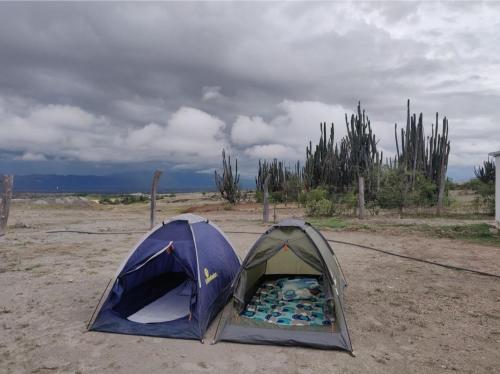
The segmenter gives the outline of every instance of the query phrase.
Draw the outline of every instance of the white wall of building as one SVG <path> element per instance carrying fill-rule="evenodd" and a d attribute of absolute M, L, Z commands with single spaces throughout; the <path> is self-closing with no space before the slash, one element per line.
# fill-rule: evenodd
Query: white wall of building
<path fill-rule="evenodd" d="M 495 218 L 498 226 L 499 224 L 500 226 L 500 169 L 499 171 L 500 163 L 500 154 L 497 154 L 495 158 L 496 173 L 495 190 Z"/>

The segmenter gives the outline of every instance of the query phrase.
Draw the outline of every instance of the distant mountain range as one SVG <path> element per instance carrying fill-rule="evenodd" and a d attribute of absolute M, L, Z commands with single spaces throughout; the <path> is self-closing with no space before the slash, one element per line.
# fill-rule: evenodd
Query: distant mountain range
<path fill-rule="evenodd" d="M 116 193 L 150 192 L 153 169 L 144 171 L 130 171 L 105 175 L 78 175 L 44 174 L 16 175 L 14 179 L 14 192 L 21 193 Z M 210 173 L 202 173 L 194 171 L 175 171 L 171 169 L 164 172 L 160 179 L 159 186 L 159 192 L 180 192 L 215 191 L 214 175 Z M 455 181 L 460 182 L 468 180 L 473 176 L 470 167 L 450 167 L 448 173 Z M 241 177 L 241 186 L 245 189 L 255 189 L 254 179 Z"/>
<path fill-rule="evenodd" d="M 150 192 L 153 172 L 143 171 L 145 172 L 133 172 L 107 175 L 103 176 L 93 175 L 16 175 L 14 179 L 14 192 L 21 193 L 119 193 L 146 192 Z M 191 171 L 170 171 L 165 173 L 161 176 L 158 188 L 159 192 L 184 192 L 207 191 L 216 191 L 213 174 L 198 173 Z M 242 188 L 254 188 L 254 180 L 241 178 L 241 184 Z"/>

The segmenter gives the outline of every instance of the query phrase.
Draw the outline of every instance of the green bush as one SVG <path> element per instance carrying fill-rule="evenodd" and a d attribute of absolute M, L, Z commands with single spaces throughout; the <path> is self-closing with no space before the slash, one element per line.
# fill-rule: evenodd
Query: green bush
<path fill-rule="evenodd" d="M 99 200 L 100 205 L 101 204 L 110 205 L 117 205 L 122 204 L 127 205 L 135 203 L 140 203 L 149 201 L 150 199 L 148 196 L 144 195 L 121 195 L 119 196 L 105 196 Z"/>
<path fill-rule="evenodd" d="M 462 184 L 462 189 L 467 189 L 472 190 L 477 192 L 481 187 L 482 183 L 479 179 L 475 178 L 474 178 Z"/>
<path fill-rule="evenodd" d="M 299 196 L 299 201 L 305 208 L 307 216 L 326 216 L 331 215 L 332 211 L 332 203 L 329 199 L 328 192 L 325 188 L 319 187 L 318 188 L 305 192 L 301 193 Z"/>
<path fill-rule="evenodd" d="M 416 178 L 415 188 L 410 197 L 411 199 L 411 203 L 418 206 L 432 206 L 436 204 L 438 191 L 436 186 L 433 181 L 420 174 L 418 174 Z M 446 189 L 446 197 L 448 191 Z"/>
<path fill-rule="evenodd" d="M 277 203 L 284 203 L 286 200 L 287 202 L 287 196 L 285 192 L 283 191 L 277 191 L 270 193 L 270 202 Z"/>
<path fill-rule="evenodd" d="M 321 200 L 328 199 L 328 192 L 326 188 L 322 187 L 318 187 L 306 193 L 306 204 L 309 202 L 319 201 Z"/>
<path fill-rule="evenodd" d="M 255 194 L 255 199 L 257 203 L 263 203 L 263 193 L 264 192 L 257 190 Z"/>
<path fill-rule="evenodd" d="M 299 189 L 294 189 L 286 192 L 284 191 L 279 191 L 269 192 L 269 199 L 270 203 L 278 203 L 293 202 L 295 201 L 304 204 L 300 199 L 302 195 Z M 256 190 L 255 195 L 255 199 L 257 203 L 263 203 L 263 192 L 259 190 Z"/>
<path fill-rule="evenodd" d="M 106 196 L 98 200 L 100 204 L 111 205 L 115 204 L 115 200 L 110 198 L 109 196 Z"/>
<path fill-rule="evenodd" d="M 306 215 L 316 217 L 325 216 L 331 216 L 333 213 L 333 202 L 328 199 L 323 199 L 319 200 L 313 200 L 309 201 L 306 205 Z"/>
<path fill-rule="evenodd" d="M 392 209 L 397 208 L 402 209 L 411 206 L 434 206 L 437 200 L 437 188 L 433 181 L 421 174 L 416 175 L 414 186 L 412 191 L 409 181 L 410 173 L 399 169 L 386 169 L 382 176 L 380 189 L 376 197 L 378 204 L 381 208 L 385 208 Z"/>
<path fill-rule="evenodd" d="M 354 212 L 358 205 L 358 195 L 354 191 L 350 191 L 345 193 L 335 193 L 331 194 L 330 200 L 332 201 L 332 215 L 337 215 L 350 214 Z"/>
<path fill-rule="evenodd" d="M 476 199 L 476 201 L 481 208 L 488 214 L 493 215 L 495 212 L 495 184 L 492 182 L 485 183 L 481 182 L 476 192 L 480 195 Z"/>
<path fill-rule="evenodd" d="M 403 172 L 396 169 L 389 169 L 385 170 L 382 176 L 380 189 L 377 195 L 377 200 L 380 207 L 389 209 L 396 208 L 401 208 L 405 205 L 404 192 L 405 187 L 404 186 L 405 178 L 408 176 Z"/>
<path fill-rule="evenodd" d="M 358 199 L 357 194 L 353 191 L 342 193 L 329 192 L 325 187 L 319 187 L 308 192 L 301 193 L 299 196 L 299 201 L 306 209 L 306 214 L 313 217 L 330 216 L 337 215 L 350 214 L 355 211 L 358 203 Z"/>

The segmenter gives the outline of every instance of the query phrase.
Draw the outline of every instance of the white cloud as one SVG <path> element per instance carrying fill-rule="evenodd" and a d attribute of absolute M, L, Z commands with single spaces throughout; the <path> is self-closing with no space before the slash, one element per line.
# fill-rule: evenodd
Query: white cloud
<path fill-rule="evenodd" d="M 158 159 L 207 168 L 219 163 L 220 147 L 228 147 L 226 137 L 249 165 L 259 157 L 286 157 L 303 160 L 305 144 L 319 140 L 319 122 L 335 122 L 336 140 L 345 133 L 344 112 L 351 113 L 359 98 L 366 107 L 381 146 L 389 153 L 394 150 L 394 122 L 405 124 L 405 101 L 408 96 L 417 112 L 423 111 L 427 135 L 436 110 L 450 118 L 451 164 L 461 165 L 477 163 L 486 157 L 487 151 L 500 149 L 500 128 L 496 121 L 500 114 L 500 35 L 499 31 L 500 7 L 484 2 L 314 3 L 287 2 L 250 4 L 212 3 L 202 4 L 108 4 L 98 7 L 84 4 L 34 8 L 30 5 L 6 4 L 0 13 L 0 42 L 3 72 L 0 90 L 0 149 L 22 154 L 96 161 L 106 160 L 131 162 Z M 19 95 L 16 99 L 5 99 L 4 95 Z M 32 22 L 34 11 L 39 22 Z"/>
<path fill-rule="evenodd" d="M 45 160 L 47 156 L 96 162 L 107 161 L 118 162 L 166 161 L 187 166 L 213 165 L 220 159 L 220 152 L 223 147 L 228 148 L 223 132 L 225 123 L 216 117 L 197 109 L 189 107 L 182 107 L 170 115 L 164 124 L 150 123 L 140 128 L 125 128 L 105 117 L 97 117 L 78 107 L 63 105 L 34 106 L 21 113 L 14 113 L 3 105 L 5 100 L 0 102 L 0 148 L 5 151 L 24 152 L 18 159 L 27 160 Z"/>
<path fill-rule="evenodd" d="M 33 153 L 27 152 L 19 156 L 14 159 L 20 160 L 31 161 L 44 161 L 48 159 L 45 156 L 45 155 L 38 153 Z"/>
<path fill-rule="evenodd" d="M 335 138 L 340 139 L 345 133 L 345 113 L 350 113 L 339 105 L 332 105 L 316 101 L 299 101 L 285 100 L 277 106 L 284 113 L 274 118 L 270 123 L 272 127 L 276 127 L 280 142 L 298 148 L 303 152 L 309 141 L 317 142 L 320 135 L 319 124 L 326 121 L 328 129 L 333 121 L 337 133 Z"/>
<path fill-rule="evenodd" d="M 82 149 L 88 146 L 94 146 L 99 143 L 104 144 L 113 136 L 108 121 L 103 117 L 98 117 L 75 106 L 61 105 L 51 105 L 43 106 L 37 105 L 15 113 L 5 106 L 0 109 L 0 148 L 5 150 L 21 152 L 28 154 L 41 154 L 83 159 L 78 155 Z M 0 105 L 6 101 L 1 101 Z"/>
<path fill-rule="evenodd" d="M 260 117 L 239 116 L 233 126 L 230 139 L 239 146 L 245 147 L 245 155 L 254 158 L 281 158 L 292 161 L 303 159 L 306 145 L 311 141 L 316 144 L 320 135 L 319 124 L 326 121 L 328 129 L 333 121 L 335 123 L 336 139 L 340 139 L 345 133 L 345 109 L 339 105 L 331 105 L 316 101 L 303 101 L 283 100 L 277 107 L 280 113 L 267 123 Z"/>
<path fill-rule="evenodd" d="M 140 159 L 174 161 L 181 163 L 204 165 L 212 163 L 220 157 L 222 147 L 228 148 L 224 139 L 223 130 L 226 124 L 216 117 L 197 109 L 188 107 L 183 107 L 171 115 L 165 126 L 153 123 L 139 129 L 130 131 L 126 136 L 125 143 Z"/>
<path fill-rule="evenodd" d="M 274 133 L 273 127 L 263 121 L 265 120 L 258 116 L 253 117 L 243 116 L 239 115 L 233 126 L 231 133 L 231 139 L 235 144 L 242 145 L 250 145 L 268 142 L 273 139 Z"/>
<path fill-rule="evenodd" d="M 220 92 L 222 87 L 218 86 L 204 86 L 202 89 L 202 100 L 205 101 L 213 100 L 218 99 L 223 97 L 223 96 Z"/>
<path fill-rule="evenodd" d="M 245 150 L 245 154 L 250 157 L 256 159 L 273 159 L 275 158 L 285 160 L 292 160 L 297 157 L 297 153 L 295 149 L 285 145 L 281 144 L 269 144 L 265 145 L 256 145 L 249 148 Z"/>

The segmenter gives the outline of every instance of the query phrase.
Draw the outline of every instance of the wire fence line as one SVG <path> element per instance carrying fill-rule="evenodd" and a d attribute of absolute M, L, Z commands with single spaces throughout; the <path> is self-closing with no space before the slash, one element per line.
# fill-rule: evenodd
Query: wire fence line
<path fill-rule="evenodd" d="M 342 244 L 376 252 L 387 255 L 436 266 L 452 270 L 469 272 L 475 274 L 500 279 L 500 275 L 496 274 L 448 264 L 424 259 L 416 257 L 401 254 L 357 243 L 337 240 L 326 238 L 328 242 Z M 95 232 L 95 231 L 65 230 L 54 230 L 52 231 L 47 231 L 48 234 L 63 233 L 73 233 L 93 235 L 116 235 L 143 234 L 147 231 L 131 231 L 127 232 L 117 231 L 114 232 L 110 231 Z M 262 235 L 262 232 L 244 231 L 224 231 L 225 233 L 230 234 Z"/>

